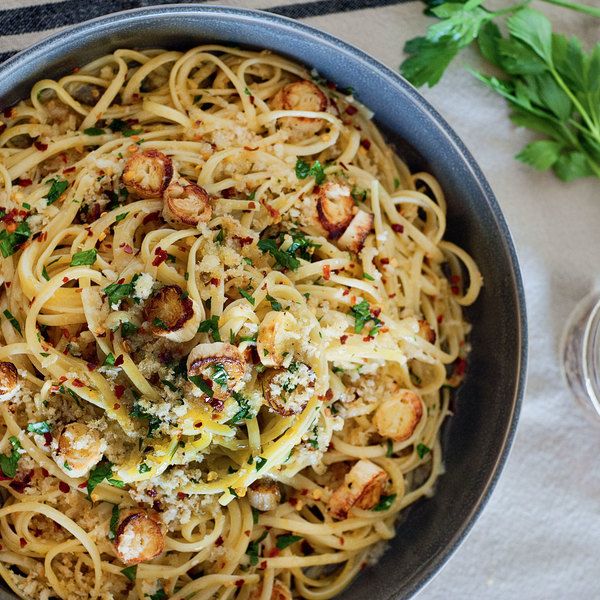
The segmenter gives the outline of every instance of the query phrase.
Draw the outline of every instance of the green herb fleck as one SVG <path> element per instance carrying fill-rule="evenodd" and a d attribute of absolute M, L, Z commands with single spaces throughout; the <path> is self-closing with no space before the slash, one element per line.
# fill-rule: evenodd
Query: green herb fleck
<path fill-rule="evenodd" d="M 416 448 L 417 454 L 419 458 L 419 459 L 423 459 L 424 456 L 432 450 L 429 447 L 422 443 L 419 443 Z"/>
<path fill-rule="evenodd" d="M 221 337 L 219 331 L 218 325 L 219 321 L 219 316 L 214 315 L 207 319 L 201 322 L 198 328 L 198 332 L 210 333 L 214 342 L 222 342 Z"/>
<path fill-rule="evenodd" d="M 252 305 L 256 304 L 255 303 L 255 298 L 247 291 L 241 288 L 238 288 L 239 293 Z"/>
<path fill-rule="evenodd" d="M 97 255 L 97 250 L 94 248 L 78 252 L 73 255 L 70 264 L 71 267 L 77 266 L 92 265 L 95 263 Z"/>
<path fill-rule="evenodd" d="M 105 133 L 104 129 L 99 128 L 95 127 L 92 127 L 84 129 L 84 134 L 92 136 L 96 136 L 101 135 Z"/>
<path fill-rule="evenodd" d="M 379 511 L 378 512 L 387 510 L 391 507 L 397 497 L 396 493 L 391 495 L 382 495 L 380 500 L 378 504 L 371 510 L 375 511 Z"/>
<path fill-rule="evenodd" d="M 267 294 L 266 299 L 270 302 L 271 306 L 274 311 L 280 311 L 282 310 L 282 306 L 280 302 L 275 298 Z"/>
<path fill-rule="evenodd" d="M 51 432 L 52 428 L 46 421 L 41 421 L 43 422 L 29 423 L 27 426 L 27 431 L 40 435 Z"/>
<path fill-rule="evenodd" d="M 267 461 L 268 460 L 260 456 L 257 456 L 255 462 L 256 466 L 256 470 L 259 471 L 266 465 Z"/>
<path fill-rule="evenodd" d="M 17 320 L 7 308 L 3 312 L 4 315 L 11 324 L 14 329 L 20 334 L 22 333 L 20 325 L 18 321 Z"/>
<path fill-rule="evenodd" d="M 129 580 L 133 582 L 136 580 L 137 574 L 137 565 L 133 565 L 122 569 L 121 568 L 121 573 L 126 576 Z"/>
<path fill-rule="evenodd" d="M 276 543 L 276 547 L 279 549 L 284 549 L 299 541 L 303 539 L 301 536 L 287 534 L 277 536 Z"/>
<path fill-rule="evenodd" d="M 55 178 L 48 181 L 52 183 L 49 191 L 46 197 L 46 201 L 47 205 L 50 205 L 60 198 L 61 195 L 65 192 L 69 185 L 68 181 Z"/>
<path fill-rule="evenodd" d="M 109 523 L 109 527 L 108 537 L 111 541 L 116 538 L 118 524 L 119 522 L 119 505 L 113 505 L 110 522 Z"/>

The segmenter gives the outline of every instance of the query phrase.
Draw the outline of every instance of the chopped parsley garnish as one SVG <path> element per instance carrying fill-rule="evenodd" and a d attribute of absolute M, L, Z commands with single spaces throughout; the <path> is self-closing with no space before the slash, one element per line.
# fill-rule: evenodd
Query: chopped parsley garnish
<path fill-rule="evenodd" d="M 46 266 L 43 266 L 42 271 L 42 275 L 48 282 L 50 279 L 50 277 L 47 271 Z"/>
<path fill-rule="evenodd" d="M 84 134 L 92 136 L 96 136 L 101 135 L 105 133 L 104 129 L 99 128 L 95 127 L 92 127 L 84 129 Z"/>
<path fill-rule="evenodd" d="M 121 131 L 124 137 L 129 137 L 143 133 L 143 129 L 125 129 Z"/>
<path fill-rule="evenodd" d="M 0 251 L 5 259 L 6 258 L 12 255 L 19 250 L 19 249 L 29 238 L 31 234 L 31 231 L 27 222 L 22 220 L 16 228 L 14 232 L 9 233 L 5 230 L 0 231 Z"/>
<path fill-rule="evenodd" d="M 108 538 L 111 540 L 115 539 L 117 533 L 117 529 L 119 520 L 119 505 L 113 505 L 109 527 Z"/>
<path fill-rule="evenodd" d="M 375 278 L 371 276 L 371 275 L 367 273 L 363 273 L 362 277 L 370 281 L 375 281 Z"/>
<path fill-rule="evenodd" d="M 19 323 L 16 319 L 8 309 L 5 309 L 3 312 L 4 315 L 11 324 L 14 329 L 20 334 L 22 333 L 21 328 Z"/>
<path fill-rule="evenodd" d="M 284 549 L 293 544 L 303 539 L 301 536 L 287 534 L 277 536 L 276 543 L 276 547 L 279 549 Z"/>
<path fill-rule="evenodd" d="M 27 431 L 40 435 L 45 433 L 49 433 L 53 428 L 45 421 L 40 422 L 30 423 L 27 426 Z"/>
<path fill-rule="evenodd" d="M 120 119 L 114 119 L 110 124 L 108 127 L 114 132 L 117 132 L 122 131 L 127 128 L 127 126 L 126 122 Z"/>
<path fill-rule="evenodd" d="M 311 260 L 310 248 L 317 248 L 321 246 L 309 240 L 301 231 L 293 231 L 288 234 L 292 237 L 292 243 L 284 250 L 279 249 L 283 242 L 285 233 L 281 233 L 275 238 L 268 238 L 259 240 L 257 247 L 264 253 L 269 253 L 276 261 L 279 266 L 287 268 L 291 270 L 296 270 L 301 266 L 297 256 L 306 260 Z"/>
<path fill-rule="evenodd" d="M 238 497 L 238 495 L 234 488 L 230 487 L 227 488 L 230 494 L 236 498 Z"/>
<path fill-rule="evenodd" d="M 252 96 L 252 94 L 248 87 L 245 87 L 244 90 L 244 94 L 250 96 Z"/>
<path fill-rule="evenodd" d="M 212 380 L 218 385 L 223 388 L 227 388 L 228 378 L 229 380 L 228 374 L 224 366 L 220 363 L 216 363 L 212 368 L 213 368 Z"/>
<path fill-rule="evenodd" d="M 381 320 L 371 314 L 370 305 L 365 299 L 351 307 L 351 312 L 355 319 L 355 325 L 354 329 L 355 333 L 361 333 L 367 323 L 372 321 L 374 325 L 369 332 L 369 336 L 374 336 L 379 330 L 383 323 Z"/>
<path fill-rule="evenodd" d="M 109 460 L 103 460 L 93 468 L 90 472 L 87 484 L 87 488 L 88 496 L 91 497 L 92 492 L 100 483 L 106 479 L 111 482 L 112 469 L 113 465 Z"/>
<path fill-rule="evenodd" d="M 121 568 L 121 573 L 126 576 L 129 580 L 133 582 L 136 580 L 137 572 L 137 565 L 133 565 L 122 569 Z"/>
<path fill-rule="evenodd" d="M 252 411 L 248 400 L 238 392 L 233 392 L 233 396 L 241 409 L 231 418 L 230 423 L 237 424 L 244 420 L 252 418 Z"/>
<path fill-rule="evenodd" d="M 219 316 L 214 315 L 207 319 L 201 322 L 198 328 L 198 332 L 210 333 L 214 342 L 222 342 L 221 337 L 219 331 L 218 325 L 219 321 Z"/>
<path fill-rule="evenodd" d="M 386 457 L 390 457 L 392 456 L 394 451 L 393 442 L 392 440 L 388 439 L 386 442 L 387 446 L 386 453 Z"/>
<path fill-rule="evenodd" d="M 130 212 L 126 212 L 120 214 L 115 217 L 115 222 L 119 222 L 126 218 L 129 213 Z"/>
<path fill-rule="evenodd" d="M 247 257 L 243 257 L 244 262 L 250 266 L 253 266 L 253 260 Z"/>
<path fill-rule="evenodd" d="M 356 204 L 360 202 L 365 202 L 366 200 L 367 195 L 367 191 L 363 189 L 358 188 L 354 186 L 351 191 L 351 196 Z"/>
<path fill-rule="evenodd" d="M 177 392 L 177 387 L 171 382 L 166 379 L 161 379 L 161 383 L 163 383 L 163 385 L 173 392 Z"/>
<path fill-rule="evenodd" d="M 144 462 L 138 466 L 138 472 L 141 474 L 147 473 L 147 472 L 151 471 L 151 467 Z"/>
<path fill-rule="evenodd" d="M 206 395 L 211 398 L 213 397 L 213 390 L 205 380 L 201 376 L 197 375 L 195 376 L 188 376 L 188 379 Z"/>
<path fill-rule="evenodd" d="M 49 181 L 53 182 L 52 183 L 49 191 L 46 197 L 47 205 L 50 205 L 60 198 L 61 195 L 65 192 L 69 185 L 68 181 L 59 179 L 60 178 L 55 178 Z"/>
<path fill-rule="evenodd" d="M 259 516 L 260 515 L 260 511 L 257 509 L 253 507 L 252 510 L 253 524 L 258 524 Z"/>
<path fill-rule="evenodd" d="M 295 172 L 298 179 L 306 179 L 310 175 L 314 177 L 316 185 L 321 185 L 325 180 L 325 175 L 323 167 L 317 159 L 311 166 L 301 158 L 298 158 L 295 167 Z"/>
<path fill-rule="evenodd" d="M 396 493 L 391 495 L 382 495 L 380 500 L 378 504 L 371 510 L 375 511 L 383 511 L 387 510 L 391 507 L 397 497 Z"/>
<path fill-rule="evenodd" d="M 146 597 L 150 598 L 150 600 L 166 600 L 167 598 L 166 592 L 165 592 L 163 588 L 158 589 L 153 595 L 145 594 Z"/>
<path fill-rule="evenodd" d="M 256 470 L 259 471 L 264 467 L 268 460 L 260 456 L 257 456 L 255 460 Z"/>
<path fill-rule="evenodd" d="M 425 444 L 419 443 L 416 448 L 417 454 L 420 459 L 422 459 L 425 455 L 431 451 L 431 449 L 427 446 Z"/>
<path fill-rule="evenodd" d="M 77 266 L 92 265 L 95 263 L 97 256 L 97 250 L 94 248 L 78 252 L 73 255 L 70 264 L 71 267 Z"/>
<path fill-rule="evenodd" d="M 15 477 L 18 466 L 18 463 L 21 455 L 19 451 L 22 447 L 19 441 L 15 436 L 11 436 L 9 439 L 12 449 L 10 455 L 0 455 L 0 468 L 4 476 L 11 478 Z"/>
<path fill-rule="evenodd" d="M 153 326 L 163 330 L 169 330 L 170 328 L 163 320 L 157 317 L 155 318 L 154 318 L 152 322 Z"/>
<path fill-rule="evenodd" d="M 134 334 L 138 331 L 139 327 L 134 324 L 130 322 L 125 322 L 121 323 L 121 333 L 122 337 L 126 338 Z"/>
<path fill-rule="evenodd" d="M 258 562 L 260 551 L 260 544 L 267 536 L 269 532 L 265 530 L 261 536 L 256 540 L 249 543 L 246 552 L 250 559 L 250 564 L 254 566 L 258 564 Z"/>
<path fill-rule="evenodd" d="M 241 288 L 238 288 L 239 293 L 252 305 L 256 304 L 255 303 L 255 298 L 247 291 Z"/>
<path fill-rule="evenodd" d="M 147 437 L 153 437 L 153 433 L 160 427 L 162 420 L 156 416 L 149 413 L 138 403 L 134 403 L 131 411 L 130 412 L 130 416 L 138 418 L 148 419 L 148 428 Z"/>
<path fill-rule="evenodd" d="M 134 289 L 134 279 L 129 283 L 112 283 L 103 290 L 106 295 L 111 306 L 115 305 L 118 306 L 123 299 L 129 298 L 133 295 Z"/>
<path fill-rule="evenodd" d="M 106 357 L 104 361 L 102 366 L 107 366 L 111 367 L 115 365 L 115 360 L 116 360 L 113 354 L 109 353 Z"/>
<path fill-rule="evenodd" d="M 225 238 L 225 234 L 223 229 L 219 227 L 219 230 L 217 234 L 214 239 L 214 242 L 218 244 L 222 244 L 224 242 Z"/>
<path fill-rule="evenodd" d="M 271 306 L 274 311 L 280 311 L 282 310 L 282 306 L 280 302 L 275 298 L 267 294 L 266 299 L 270 302 Z"/>

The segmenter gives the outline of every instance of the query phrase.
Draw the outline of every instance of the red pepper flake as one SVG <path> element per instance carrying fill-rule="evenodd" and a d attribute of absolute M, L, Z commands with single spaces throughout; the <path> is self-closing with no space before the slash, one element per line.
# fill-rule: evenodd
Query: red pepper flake
<path fill-rule="evenodd" d="M 290 497 L 288 500 L 288 502 L 292 507 L 296 507 L 297 503 L 298 503 L 298 499 L 294 497 Z"/>
<path fill-rule="evenodd" d="M 221 196 L 226 199 L 229 199 L 235 196 L 236 192 L 235 188 L 231 187 L 221 191 Z"/>
<path fill-rule="evenodd" d="M 89 371 L 93 371 L 97 369 L 98 368 L 98 364 L 96 363 L 88 362 L 87 365 L 87 367 Z"/>
<path fill-rule="evenodd" d="M 380 260 L 380 264 L 385 265 L 389 264 L 390 260 L 389 258 L 384 258 L 386 257 L 378 259 Z"/>
<path fill-rule="evenodd" d="M 242 588 L 245 583 L 244 579 L 239 579 L 235 581 L 235 586 L 238 588 Z"/>
<path fill-rule="evenodd" d="M 12 118 L 14 115 L 14 109 L 13 107 L 9 107 L 5 109 L 4 108 L 3 115 L 6 118 Z"/>
<path fill-rule="evenodd" d="M 154 498 L 157 496 L 157 490 L 153 488 L 151 488 L 147 490 L 146 493 L 149 497 Z"/>
<path fill-rule="evenodd" d="M 183 500 L 187 498 L 188 496 L 189 495 L 181 491 L 177 493 L 177 497 L 179 500 Z M 222 537 L 221 539 L 221 544 L 222 542 Z M 217 541 L 218 543 L 218 538 Z"/>
<path fill-rule="evenodd" d="M 63 174 L 65 174 L 73 172 L 77 169 L 76 168 L 75 166 L 70 166 L 72 167 L 68 167 L 64 169 L 63 170 Z"/>
<path fill-rule="evenodd" d="M 458 295 L 460 294 L 460 290 L 458 286 L 454 285 L 452 287 L 451 285 L 451 290 L 454 295 Z"/>
<path fill-rule="evenodd" d="M 350 292 L 349 289 L 344 289 L 343 294 L 343 296 L 347 296 Z"/>
<path fill-rule="evenodd" d="M 261 570 L 265 570 L 267 567 L 267 561 L 262 561 L 259 566 L 258 568 Z"/>
<path fill-rule="evenodd" d="M 194 427 L 197 428 L 201 428 L 203 425 L 204 424 L 200 421 L 199 421 L 195 423 L 194 422 Z"/>
<path fill-rule="evenodd" d="M 70 489 L 70 487 L 66 482 L 60 481 L 59 486 L 59 490 L 63 493 L 69 493 Z"/>
<path fill-rule="evenodd" d="M 256 203 L 252 201 L 248 203 L 248 208 L 253 209 L 257 208 L 256 207 Z"/>
<path fill-rule="evenodd" d="M 2 122 L 0 122 L 0 134 L 4 132 L 7 127 L 6 123 Z"/>
<path fill-rule="evenodd" d="M 460 283 L 461 279 L 462 278 L 458 275 L 452 275 L 450 279 L 451 283 L 456 284 Z"/>
<path fill-rule="evenodd" d="M 67 283 L 69 282 L 69 278 L 65 276 L 66 277 L 63 277 L 62 281 L 63 283 Z"/>
<path fill-rule="evenodd" d="M 212 285 L 216 286 L 219 285 L 220 281 L 220 279 L 216 278 L 211 278 L 209 283 Z"/>
<path fill-rule="evenodd" d="M 59 383 L 64 383 L 67 379 L 67 377 L 63 375 L 64 376 L 60 376 L 59 381 Z"/>
<path fill-rule="evenodd" d="M 119 399 L 123 396 L 125 389 L 126 388 L 122 385 L 116 385 L 115 388 L 114 393 L 115 391 L 115 396 Z"/>
<path fill-rule="evenodd" d="M 39 141 L 35 141 L 33 145 L 37 148 L 36 149 L 42 152 L 46 150 L 47 150 L 48 146 L 49 145 Z"/>
<path fill-rule="evenodd" d="M 223 545 L 224 541 L 222 536 L 220 536 L 216 539 L 215 544 L 218 548 L 219 547 Z"/>
<path fill-rule="evenodd" d="M 340 338 L 340 342 L 343 346 L 345 344 L 348 338 L 348 335 L 342 335 Z"/>
<path fill-rule="evenodd" d="M 79 387 L 80 388 L 86 386 L 84 385 L 86 384 L 79 379 L 77 378 L 72 381 L 72 385 L 75 387 Z"/>
<path fill-rule="evenodd" d="M 444 319 L 444 315 L 439 315 L 438 314 L 437 319 L 438 324 L 440 324 L 442 323 Z"/>
<path fill-rule="evenodd" d="M 362 338 L 364 342 L 369 342 L 373 340 L 375 338 L 373 337 L 368 335 Z"/>
<path fill-rule="evenodd" d="M 87 486 L 88 482 L 86 479 L 86 481 L 78 485 L 78 489 L 85 489 Z"/>
<path fill-rule="evenodd" d="M 253 243 L 253 241 L 254 241 L 252 237 L 244 237 L 234 236 L 234 239 L 237 239 L 240 243 L 240 244 L 243 248 L 245 245 L 249 245 Z"/>
<path fill-rule="evenodd" d="M 23 548 L 27 545 L 27 540 L 26 542 L 25 538 L 22 537 L 19 539 L 20 547 Z"/>
<path fill-rule="evenodd" d="M 121 405 L 119 403 L 115 403 L 113 406 L 113 410 L 119 410 Z"/>
<path fill-rule="evenodd" d="M 382 308 L 376 308 L 372 310 L 371 313 L 373 316 L 378 317 L 381 313 Z"/>
<path fill-rule="evenodd" d="M 49 475 L 49 474 L 48 470 L 43 467 L 42 466 L 41 471 L 43 477 L 48 477 Z"/>
<path fill-rule="evenodd" d="M 366 139 L 362 139 L 360 143 L 360 144 L 365 150 L 369 150 L 371 145 L 371 144 L 370 140 Z"/>
<path fill-rule="evenodd" d="M 21 186 L 22 187 L 27 187 L 32 185 L 33 181 L 30 179 L 23 178 L 22 180 L 21 178 L 17 180 L 17 185 Z"/>
<path fill-rule="evenodd" d="M 404 231 L 404 226 L 401 224 L 392 224 L 391 226 L 394 232 L 395 231 L 397 233 L 403 233 Z"/>
<path fill-rule="evenodd" d="M 329 401 L 331 401 L 333 397 L 333 393 L 332 389 L 328 389 L 325 395 L 326 399 Z"/>
<path fill-rule="evenodd" d="M 355 106 L 351 105 L 348 105 L 345 110 L 345 112 L 349 115 L 353 115 L 357 113 L 358 111 L 358 110 Z"/>
<path fill-rule="evenodd" d="M 329 280 L 331 275 L 331 269 L 330 265 L 324 265 L 322 269 L 323 272 L 323 276 L 325 280 Z"/>
<path fill-rule="evenodd" d="M 269 551 L 268 557 L 275 557 L 279 555 L 280 553 L 280 551 L 276 546 Z"/>
<path fill-rule="evenodd" d="M 121 244 L 123 251 L 124 252 L 128 254 L 133 254 L 133 249 L 129 244 L 123 243 L 125 244 Z"/>
<path fill-rule="evenodd" d="M 44 445 L 48 447 L 51 445 L 53 439 L 51 434 L 49 433 L 44 433 L 43 435 L 45 440 Z"/>
<path fill-rule="evenodd" d="M 466 360 L 462 358 L 458 358 L 455 362 L 455 373 L 460 376 L 464 375 L 465 372 L 467 367 L 467 362 Z"/>
<path fill-rule="evenodd" d="M 115 360 L 114 365 L 116 367 L 121 366 L 124 362 L 124 358 L 122 354 L 119 354 Z"/>
<path fill-rule="evenodd" d="M 154 260 L 152 261 L 152 265 L 154 266 L 158 266 L 162 263 L 166 261 L 168 257 L 168 253 L 166 251 L 159 247 L 157 247 L 154 252 L 155 256 Z"/>

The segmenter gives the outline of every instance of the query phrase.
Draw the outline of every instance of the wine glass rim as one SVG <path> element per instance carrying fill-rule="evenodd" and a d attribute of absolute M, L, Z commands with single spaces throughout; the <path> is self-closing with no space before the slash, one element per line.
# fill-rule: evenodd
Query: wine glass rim
<path fill-rule="evenodd" d="M 591 371 L 592 366 L 589 359 L 592 352 L 593 352 L 595 343 L 599 343 L 594 335 L 600 327 L 600 293 L 591 309 L 584 328 L 582 339 L 583 357 L 582 366 L 583 378 L 585 387 L 590 400 L 596 411 L 600 416 L 600 398 L 599 393 L 594 384 L 594 377 Z"/>

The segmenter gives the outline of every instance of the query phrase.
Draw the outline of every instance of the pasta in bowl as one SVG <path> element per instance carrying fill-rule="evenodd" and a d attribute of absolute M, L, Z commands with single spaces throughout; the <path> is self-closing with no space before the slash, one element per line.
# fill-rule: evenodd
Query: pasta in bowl
<path fill-rule="evenodd" d="M 273 54 L 207 44 L 185 52 L 117 50 L 56 81 L 45 79 L 33 86 L 30 98 L 5 111 L 0 141 L 2 189 L 2 345 L 0 356 L 2 506 L 0 574 L 19 597 L 104 598 L 331 598 L 343 590 L 363 566 L 378 559 L 403 509 L 432 492 L 443 465 L 439 430 L 449 411 L 450 390 L 460 385 L 465 372 L 469 328 L 461 309 L 476 300 L 483 279 L 469 254 L 444 239 L 446 204 L 440 184 L 428 172 L 413 173 L 385 142 L 370 113 L 356 98 L 303 66 Z"/>

